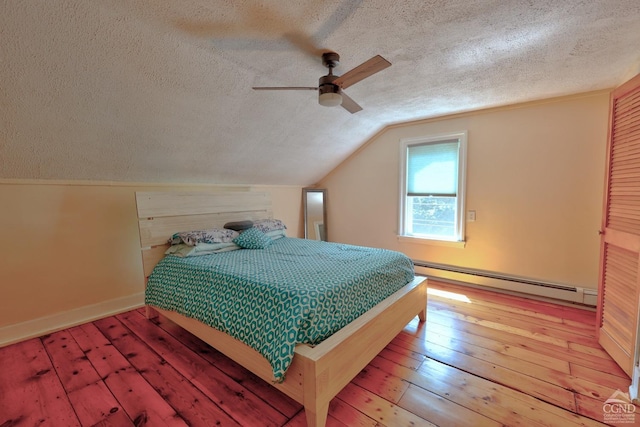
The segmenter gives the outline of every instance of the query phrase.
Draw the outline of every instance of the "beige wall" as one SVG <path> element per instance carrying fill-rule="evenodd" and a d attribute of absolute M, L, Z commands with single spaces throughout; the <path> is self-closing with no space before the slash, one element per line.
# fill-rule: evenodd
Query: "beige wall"
<path fill-rule="evenodd" d="M 597 288 L 598 234 L 601 209 L 608 102 L 608 93 L 595 93 L 582 96 L 408 124 L 388 128 L 330 174 L 321 184 L 327 188 L 329 236 L 331 240 L 400 250 L 416 259 L 488 270 L 593 288 Z M 143 283 L 134 198 L 135 191 L 183 189 L 224 190 L 230 188 L 211 186 L 170 186 L 98 183 L 65 183 L 0 181 L 0 220 L 3 225 L 0 255 L 0 334 L 15 325 L 91 306 L 91 312 L 99 311 L 104 303 L 142 294 Z M 467 246 L 458 248 L 400 243 L 397 239 L 398 174 L 399 142 L 401 138 L 436 134 L 462 130 L 468 130 L 467 208 L 477 211 L 477 222 L 467 224 Z M 289 235 L 302 236 L 301 187 L 254 186 L 233 189 L 263 191 L 271 193 L 275 216 L 289 225 Z"/>
<path fill-rule="evenodd" d="M 265 191 L 271 194 L 274 216 L 287 223 L 289 236 L 302 236 L 301 187 L 246 187 L 230 188 L 210 186 L 171 186 L 86 184 L 16 183 L 0 183 L 0 222 L 2 226 L 2 244 L 0 250 L 0 327 L 21 323 L 96 304 L 92 311 L 100 310 L 100 304 L 143 293 L 143 277 L 134 197 L 135 191 L 190 189 L 219 191 L 227 189 Z"/>
<path fill-rule="evenodd" d="M 598 92 L 584 95 L 479 112 L 391 127 L 382 132 L 325 178 L 319 185 L 328 189 L 328 219 L 330 240 L 400 250 L 415 259 L 485 270 L 597 289 L 597 267 L 599 252 L 599 230 L 601 212 L 608 113 L 608 93 Z M 458 248 L 398 242 L 399 142 L 401 138 L 435 135 L 468 130 L 467 187 L 467 209 L 477 211 L 477 221 L 466 224 L 467 247 Z"/>

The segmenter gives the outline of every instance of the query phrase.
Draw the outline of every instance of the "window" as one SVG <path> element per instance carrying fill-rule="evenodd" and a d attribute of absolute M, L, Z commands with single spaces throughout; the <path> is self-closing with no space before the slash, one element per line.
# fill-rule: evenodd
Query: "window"
<path fill-rule="evenodd" d="M 462 242 L 464 238 L 464 193 L 467 132 L 458 133 L 432 137 L 405 139 L 401 140 L 401 174 L 400 235 L 411 238 L 457 242 Z"/>

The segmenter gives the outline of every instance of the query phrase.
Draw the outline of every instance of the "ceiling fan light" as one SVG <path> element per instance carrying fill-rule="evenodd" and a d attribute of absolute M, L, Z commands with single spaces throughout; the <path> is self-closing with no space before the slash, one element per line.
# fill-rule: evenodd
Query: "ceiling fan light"
<path fill-rule="evenodd" d="M 328 93 L 321 93 L 319 96 L 319 104 L 323 106 L 329 107 L 333 107 L 338 106 L 342 104 L 342 96 L 338 93 L 326 92 Z"/>

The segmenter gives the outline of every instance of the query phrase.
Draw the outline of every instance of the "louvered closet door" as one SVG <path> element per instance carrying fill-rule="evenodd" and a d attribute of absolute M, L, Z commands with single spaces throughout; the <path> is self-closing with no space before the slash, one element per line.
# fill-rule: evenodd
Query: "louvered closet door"
<path fill-rule="evenodd" d="M 607 161 L 607 169 L 601 247 L 598 316 L 599 329 L 598 334 L 599 342 L 631 378 L 633 368 L 638 330 L 638 311 L 640 292 L 639 272 L 640 236 L 640 75 L 613 91 L 611 98 L 610 122 Z"/>

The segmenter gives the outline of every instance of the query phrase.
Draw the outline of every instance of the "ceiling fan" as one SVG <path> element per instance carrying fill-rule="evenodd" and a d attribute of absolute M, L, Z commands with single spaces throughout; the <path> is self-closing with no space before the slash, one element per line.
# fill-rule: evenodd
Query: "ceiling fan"
<path fill-rule="evenodd" d="M 314 87 L 253 87 L 254 90 L 317 90 L 319 94 L 319 101 L 320 105 L 331 107 L 340 105 L 352 114 L 362 110 L 362 107 L 345 94 L 343 90 L 356 83 L 390 66 L 391 63 L 379 55 L 377 55 L 351 70 L 340 76 L 333 75 L 333 70 L 339 63 L 340 56 L 334 52 L 326 52 L 322 54 L 322 62 L 329 70 L 327 75 L 320 77 L 318 86 Z"/>

